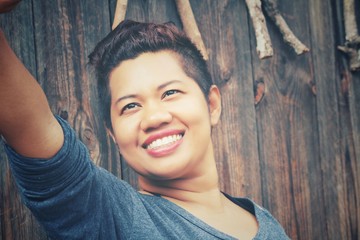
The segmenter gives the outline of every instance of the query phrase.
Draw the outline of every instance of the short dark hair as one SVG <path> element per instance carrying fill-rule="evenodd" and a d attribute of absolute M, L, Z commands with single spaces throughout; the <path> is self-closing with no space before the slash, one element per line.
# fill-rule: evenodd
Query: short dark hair
<path fill-rule="evenodd" d="M 152 52 L 158 52 L 164 50 L 169 50 L 179 55 L 180 63 L 185 73 L 191 78 L 195 80 L 206 97 L 208 96 L 209 90 L 213 83 L 208 68 L 207 63 L 200 52 L 187 36 L 172 23 L 159 24 L 149 23 L 142 23 L 129 20 L 126 20 L 121 23 L 100 42 L 97 45 L 94 50 L 89 56 L 89 62 L 94 68 L 97 79 L 98 89 L 99 105 L 107 128 L 112 129 L 110 114 L 110 109 L 111 99 L 109 85 L 109 76 L 114 69 L 123 61 L 137 58 L 141 53 Z"/>

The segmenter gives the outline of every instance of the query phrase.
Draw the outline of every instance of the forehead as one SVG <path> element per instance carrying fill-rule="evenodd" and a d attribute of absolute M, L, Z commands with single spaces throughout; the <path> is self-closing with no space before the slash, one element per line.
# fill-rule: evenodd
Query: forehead
<path fill-rule="evenodd" d="M 187 76 L 184 70 L 179 57 L 176 53 L 169 51 L 162 51 L 154 53 L 144 53 L 133 59 L 124 61 L 112 71 L 109 77 L 109 86 L 112 94 L 116 93 L 119 94 L 123 92 L 134 91 L 135 89 L 148 88 L 160 85 L 166 81 L 176 80 L 185 81 L 190 80 L 194 82 L 191 78 Z"/>
<path fill-rule="evenodd" d="M 171 70 L 183 70 L 180 60 L 180 56 L 176 53 L 169 50 L 165 50 L 157 52 L 149 52 L 143 53 L 136 57 L 136 58 L 123 61 L 116 67 L 113 70 L 110 75 L 111 79 L 112 75 L 121 73 L 123 74 L 127 74 L 134 73 L 132 74 L 140 73 L 151 70 L 154 74 L 158 70 L 164 74 L 168 73 L 170 69 Z"/>

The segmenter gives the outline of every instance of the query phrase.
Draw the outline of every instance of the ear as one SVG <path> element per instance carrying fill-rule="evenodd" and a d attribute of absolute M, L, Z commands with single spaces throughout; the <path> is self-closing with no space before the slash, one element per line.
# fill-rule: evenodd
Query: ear
<path fill-rule="evenodd" d="M 111 137 L 114 143 L 116 144 L 115 136 L 114 135 L 112 130 L 106 127 L 107 134 Z"/>
<path fill-rule="evenodd" d="M 116 139 L 112 130 L 106 127 L 106 131 L 109 136 L 110 136 L 113 141 L 113 142 L 116 146 L 120 154 L 121 154 L 120 149 L 116 141 Z"/>
<path fill-rule="evenodd" d="M 210 118 L 211 126 L 215 126 L 218 122 L 220 118 L 221 112 L 221 97 L 220 92 L 217 86 L 216 85 L 212 85 L 209 91 L 208 98 L 208 103 L 210 115 Z"/>

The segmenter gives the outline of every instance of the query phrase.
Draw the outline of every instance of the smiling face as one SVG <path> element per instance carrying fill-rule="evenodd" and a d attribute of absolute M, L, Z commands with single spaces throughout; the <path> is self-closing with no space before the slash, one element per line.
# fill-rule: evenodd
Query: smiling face
<path fill-rule="evenodd" d="M 211 126 L 216 124 L 220 115 L 221 108 L 219 91 L 215 86 L 211 87 L 209 95 L 207 100 L 196 82 L 185 74 L 180 64 L 178 55 L 169 51 L 162 51 L 154 53 L 144 53 L 134 59 L 124 61 L 110 73 L 109 84 L 111 95 L 111 119 L 114 138 L 118 145 L 121 153 L 131 167 L 142 176 L 151 179 L 171 179 L 195 177 L 207 169 L 208 164 L 214 164 L 214 159 L 211 138 Z"/>

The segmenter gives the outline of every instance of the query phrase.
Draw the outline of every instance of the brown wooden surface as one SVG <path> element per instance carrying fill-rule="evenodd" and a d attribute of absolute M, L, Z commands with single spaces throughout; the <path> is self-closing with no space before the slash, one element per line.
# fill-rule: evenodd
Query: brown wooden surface
<path fill-rule="evenodd" d="M 223 113 L 219 126 L 213 129 L 213 136 L 217 162 L 221 178 L 221 187 L 224 191 L 237 196 L 249 196 L 269 210 L 279 221 L 292 239 L 360 239 L 360 74 L 349 73 L 345 57 L 336 50 L 337 45 L 344 44 L 344 35 L 342 15 L 342 0 L 289 1 L 279 0 L 280 10 L 292 30 L 310 49 L 309 53 L 297 57 L 292 49 L 284 44 L 278 31 L 270 21 L 268 25 L 274 49 L 274 57 L 260 61 L 256 54 L 254 34 L 243 0 L 192 0 L 191 4 L 210 57 L 209 64 L 214 81 L 220 86 L 223 98 Z M 98 113 L 95 102 L 95 79 L 86 66 L 87 57 L 97 42 L 110 31 L 116 1 L 84 0 L 79 1 L 63 0 L 32 1 L 28 0 L 20 4 L 13 12 L 0 16 L 0 23 L 16 53 L 35 76 L 46 92 L 53 111 L 67 119 L 77 132 L 80 138 L 88 147 L 95 163 L 136 186 L 136 175 L 119 156 L 116 148 L 107 136 L 103 125 L 97 117 Z M 9 170 L 5 152 L 0 148 L 0 239 L 48 239 L 44 231 L 31 214 L 22 204 Z M 181 24 L 174 1 L 164 0 L 131 0 L 128 5 L 127 18 L 140 21 L 164 22 L 172 21 L 181 28 Z M 259 83 L 265 86 L 264 98 L 255 106 L 254 91 Z"/>

